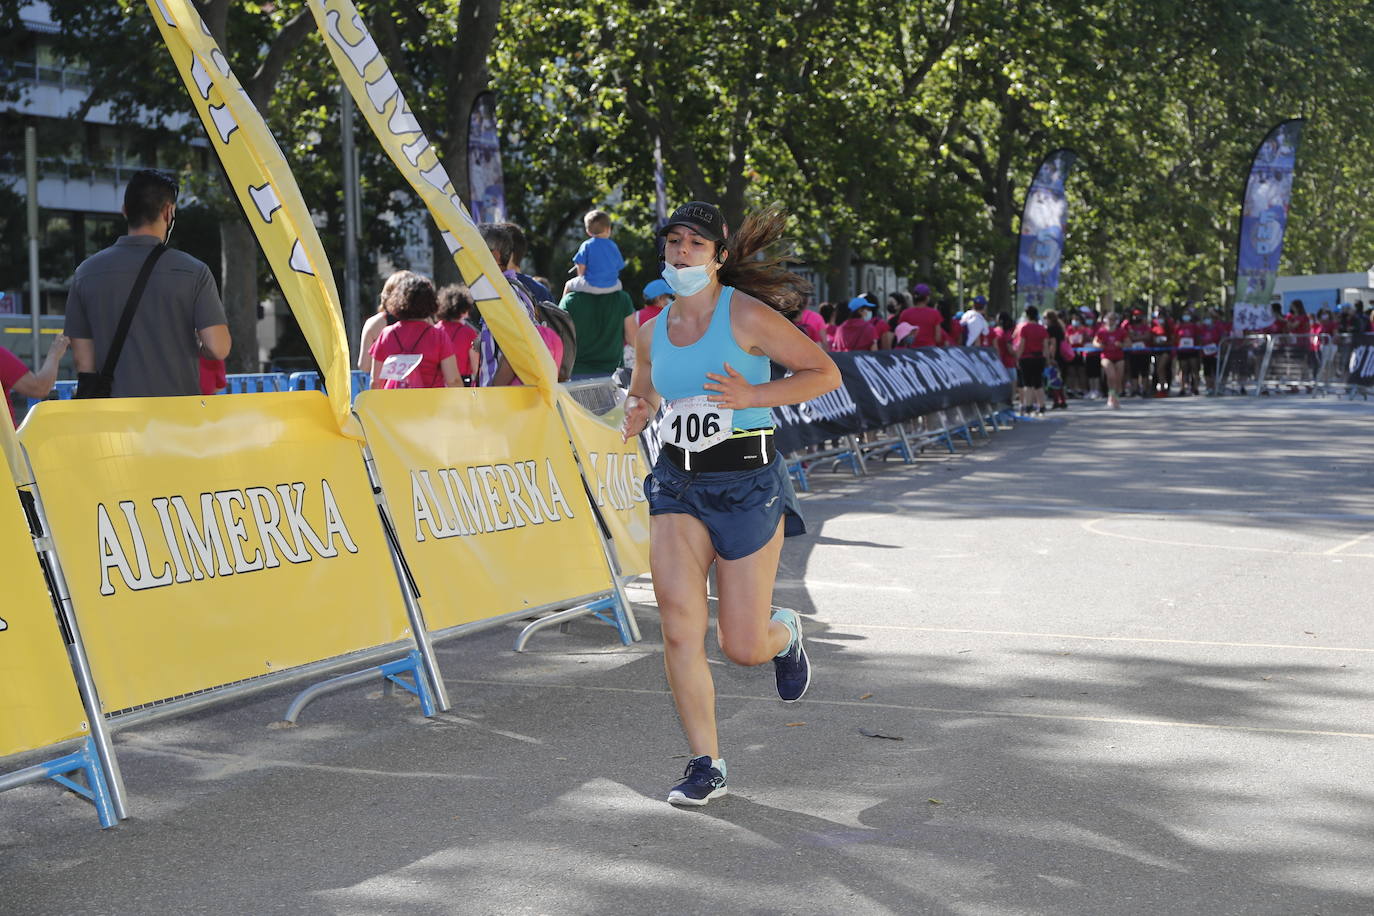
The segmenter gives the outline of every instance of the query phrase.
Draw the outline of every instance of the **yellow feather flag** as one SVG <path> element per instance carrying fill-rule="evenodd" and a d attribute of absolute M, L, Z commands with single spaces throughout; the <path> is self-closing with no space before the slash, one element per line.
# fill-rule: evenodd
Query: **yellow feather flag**
<path fill-rule="evenodd" d="M 28 476 L 12 420 L 7 411 L 3 411 L 4 415 L 0 417 L 0 452 L 3 456 L 11 477 L 16 486 L 24 486 L 32 480 L 25 480 Z"/>
<path fill-rule="evenodd" d="M 538 386 L 547 404 L 553 402 L 558 374 L 553 359 L 455 192 L 449 176 L 408 105 L 391 70 L 350 0 L 308 0 L 308 5 L 343 80 L 387 154 L 426 205 L 488 325 L 515 373 L 527 384 Z"/>
<path fill-rule="evenodd" d="M 322 372 L 336 421 L 343 433 L 361 439 L 361 430 L 351 411 L 350 365 L 339 299 L 332 272 L 309 211 L 279 147 L 201 19 L 188 0 L 147 0 L 148 6 L 246 216 Z"/>

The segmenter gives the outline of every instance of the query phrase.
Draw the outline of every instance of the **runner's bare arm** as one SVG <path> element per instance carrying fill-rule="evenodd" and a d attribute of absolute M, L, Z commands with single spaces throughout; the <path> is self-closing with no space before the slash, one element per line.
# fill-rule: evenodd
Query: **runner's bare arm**
<path fill-rule="evenodd" d="M 653 389 L 651 353 L 654 327 L 656 322 L 668 313 L 664 312 L 640 326 L 635 338 L 636 356 L 629 391 L 624 405 L 625 418 L 621 428 L 623 441 L 640 434 L 658 409 L 660 398 L 657 392 Z"/>
<path fill-rule="evenodd" d="M 732 367 L 723 367 L 719 372 L 707 372 L 706 390 L 719 392 L 709 397 L 713 402 L 729 408 L 768 407 L 799 403 L 817 397 L 838 387 L 841 383 L 840 373 L 831 357 L 782 314 L 754 298 L 737 292 L 731 306 L 732 329 L 739 345 L 748 352 L 765 355 L 789 370 L 792 375 L 759 385 L 751 385 Z"/>

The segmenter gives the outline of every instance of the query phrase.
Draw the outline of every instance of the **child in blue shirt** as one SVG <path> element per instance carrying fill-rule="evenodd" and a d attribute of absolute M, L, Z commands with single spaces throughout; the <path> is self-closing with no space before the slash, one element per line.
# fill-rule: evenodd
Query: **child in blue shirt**
<path fill-rule="evenodd" d="M 623 288 L 618 274 L 626 264 L 618 247 L 610 238 L 612 226 L 609 214 L 600 210 L 593 210 L 584 215 L 584 226 L 589 238 L 581 245 L 573 259 L 578 275 L 567 282 L 564 293 L 581 292 L 592 294 L 606 294 L 616 292 Z"/>

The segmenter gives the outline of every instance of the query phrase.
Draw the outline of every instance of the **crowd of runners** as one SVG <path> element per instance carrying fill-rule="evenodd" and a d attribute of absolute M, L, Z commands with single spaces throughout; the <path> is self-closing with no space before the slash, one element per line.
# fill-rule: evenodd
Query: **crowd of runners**
<path fill-rule="evenodd" d="M 1215 387 L 1222 342 L 1236 335 L 1228 314 L 1219 308 L 1196 305 L 1102 312 L 1086 306 L 1041 312 L 1032 305 L 1018 323 L 1007 311 L 989 318 L 986 298 L 976 295 L 970 308 L 959 311 L 950 300 L 932 301 L 930 287 L 919 283 L 910 292 L 889 293 L 884 303 L 868 292 L 845 302 L 825 302 L 795 320 L 810 337 L 832 351 L 869 351 L 940 346 L 986 346 L 996 350 L 1004 366 L 1015 372 L 1019 404 L 1024 412 L 1043 414 L 1048 409 L 1067 409 L 1069 399 L 1103 399 L 1115 409 L 1125 397 L 1143 398 L 1196 395 Z M 1337 336 L 1369 332 L 1371 323 L 1362 302 L 1347 303 L 1309 315 L 1301 300 L 1293 300 L 1287 313 L 1275 302 L 1270 325 L 1247 333 L 1278 335 L 1286 347 L 1304 353 L 1314 375 L 1323 351 Z"/>

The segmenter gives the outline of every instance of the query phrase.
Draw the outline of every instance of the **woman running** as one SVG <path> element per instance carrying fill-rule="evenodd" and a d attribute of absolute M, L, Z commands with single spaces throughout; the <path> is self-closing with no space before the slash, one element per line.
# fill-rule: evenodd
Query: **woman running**
<path fill-rule="evenodd" d="M 1197 322 L 1191 308 L 1185 308 L 1180 321 L 1175 327 L 1177 346 L 1177 358 L 1180 380 L 1180 395 L 1199 395 L 1200 358 L 1201 354 L 1200 345 L 1203 333 L 1203 326 Z"/>
<path fill-rule="evenodd" d="M 1112 408 L 1120 408 L 1119 396 L 1122 389 L 1124 364 L 1126 354 L 1122 344 L 1129 338 L 1129 332 L 1120 323 L 1119 316 L 1114 312 L 1107 315 L 1095 334 L 1094 343 L 1101 351 L 1101 364 L 1107 388 L 1107 407 Z"/>
<path fill-rule="evenodd" d="M 669 407 L 658 427 L 663 449 L 646 483 L 651 519 L 650 565 L 662 624 L 667 676 L 691 755 L 682 780 L 667 795 L 672 804 L 697 806 L 726 793 L 726 767 L 718 746 L 714 687 L 704 644 L 708 628 L 707 575 L 714 562 L 717 572 L 717 634 L 723 653 L 737 664 L 752 666 L 773 660 L 779 697 L 787 703 L 800 699 L 812 679 L 798 615 L 788 608 L 769 613 L 783 537 L 805 531 L 784 461 L 774 445 L 770 407 L 811 400 L 840 386 L 840 375 L 832 359 L 785 317 L 803 303 L 807 284 L 776 259 L 756 257 L 781 238 L 786 216 L 774 208 L 751 214 L 732 238 L 717 206 L 695 201 L 679 207 L 661 232 L 665 239 L 663 276 L 677 295 L 670 308 L 641 328 L 622 430 L 626 440 L 644 430 L 662 398 Z M 770 359 L 791 372 L 770 382 Z"/>

